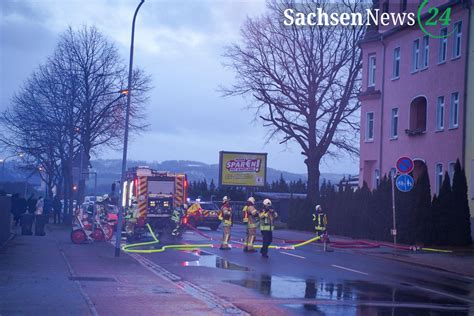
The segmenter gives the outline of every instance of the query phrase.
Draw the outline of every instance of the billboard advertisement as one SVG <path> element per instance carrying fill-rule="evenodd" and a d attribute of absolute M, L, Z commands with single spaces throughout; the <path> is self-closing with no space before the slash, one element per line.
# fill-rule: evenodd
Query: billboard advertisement
<path fill-rule="evenodd" d="M 219 167 L 219 185 L 228 186 L 259 187 L 265 186 L 267 173 L 267 153 L 230 152 L 222 151 L 220 152 Z"/>

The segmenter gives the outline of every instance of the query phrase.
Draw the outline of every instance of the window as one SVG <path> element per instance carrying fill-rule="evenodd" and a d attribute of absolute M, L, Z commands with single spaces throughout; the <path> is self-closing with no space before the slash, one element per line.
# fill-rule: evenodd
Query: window
<path fill-rule="evenodd" d="M 390 135 L 392 139 L 398 138 L 398 108 L 393 108 L 391 112 L 391 130 Z"/>
<path fill-rule="evenodd" d="M 407 0 L 401 0 L 401 11 L 403 12 L 407 10 Z"/>
<path fill-rule="evenodd" d="M 450 128 L 457 128 L 459 124 L 459 93 L 456 92 L 451 94 L 450 113 Z"/>
<path fill-rule="evenodd" d="M 448 167 L 448 172 L 450 179 L 450 183 L 452 186 L 453 182 L 453 178 L 454 176 L 455 164 L 457 163 L 453 162 L 449 162 Z"/>
<path fill-rule="evenodd" d="M 374 137 L 374 113 L 372 112 L 368 112 L 366 115 L 366 141 L 373 141 Z"/>
<path fill-rule="evenodd" d="M 375 55 L 371 55 L 369 56 L 368 71 L 368 87 L 374 87 L 375 85 L 375 79 L 376 63 L 376 59 Z"/>
<path fill-rule="evenodd" d="M 461 47 L 462 27 L 462 23 L 461 21 L 454 24 L 454 33 L 453 52 L 453 58 L 456 58 L 461 56 Z"/>
<path fill-rule="evenodd" d="M 427 105 L 427 101 L 425 97 L 417 97 L 411 102 L 410 107 L 410 115 L 409 128 L 406 132 L 409 136 L 413 136 L 421 134 L 426 131 L 426 127 Z"/>
<path fill-rule="evenodd" d="M 423 38 L 422 57 L 422 61 L 421 66 L 423 69 L 428 68 L 429 62 L 429 38 L 428 36 L 424 36 Z"/>
<path fill-rule="evenodd" d="M 446 36 L 448 31 L 447 28 L 442 28 L 440 31 L 440 36 L 441 36 L 439 44 L 439 53 L 438 62 L 441 63 L 445 62 L 446 60 L 447 54 L 447 50 L 448 40 Z"/>
<path fill-rule="evenodd" d="M 420 44 L 419 39 L 417 39 L 413 42 L 412 55 L 412 72 L 415 72 L 419 70 L 420 50 Z"/>
<path fill-rule="evenodd" d="M 440 96 L 437 100 L 436 120 L 436 128 L 439 132 L 440 131 L 444 129 L 444 117 L 445 101 L 444 96 Z"/>
<path fill-rule="evenodd" d="M 380 171 L 379 169 L 375 169 L 374 172 L 374 188 L 378 188 L 380 184 Z"/>
<path fill-rule="evenodd" d="M 439 194 L 443 179 L 443 168 L 442 164 L 438 163 L 440 164 L 436 164 L 435 168 L 436 184 L 436 193 Z"/>
<path fill-rule="evenodd" d="M 396 79 L 399 78 L 400 74 L 400 47 L 398 47 L 394 49 L 393 54 L 393 64 L 392 79 Z"/>

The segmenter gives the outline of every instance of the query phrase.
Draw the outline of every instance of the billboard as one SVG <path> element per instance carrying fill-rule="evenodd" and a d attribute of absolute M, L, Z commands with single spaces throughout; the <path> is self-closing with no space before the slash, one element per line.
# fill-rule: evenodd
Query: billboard
<path fill-rule="evenodd" d="M 221 150 L 219 160 L 219 185 L 226 186 L 260 187 L 265 186 L 267 173 L 267 153 L 228 152 Z"/>

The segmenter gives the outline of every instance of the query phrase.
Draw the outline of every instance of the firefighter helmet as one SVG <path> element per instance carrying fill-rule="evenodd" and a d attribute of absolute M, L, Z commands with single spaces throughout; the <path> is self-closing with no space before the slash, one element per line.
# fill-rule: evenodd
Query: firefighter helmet
<path fill-rule="evenodd" d="M 317 211 L 323 210 L 322 209 L 321 205 L 317 205 L 315 208 L 316 212 Z"/>
<path fill-rule="evenodd" d="M 263 205 L 266 206 L 271 206 L 272 204 L 270 199 L 266 199 L 263 201 Z"/>
<path fill-rule="evenodd" d="M 222 200 L 224 203 L 230 201 L 230 199 L 226 196 L 224 196 Z"/>
<path fill-rule="evenodd" d="M 253 203 L 251 204 L 255 204 L 255 198 L 253 197 L 249 197 L 247 201 Z"/>

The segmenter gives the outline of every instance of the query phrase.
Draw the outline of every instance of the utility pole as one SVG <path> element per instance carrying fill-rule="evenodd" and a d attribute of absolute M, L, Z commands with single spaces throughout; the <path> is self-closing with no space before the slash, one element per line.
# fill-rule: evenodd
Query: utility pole
<path fill-rule="evenodd" d="M 129 68 L 128 81 L 127 100 L 125 118 L 124 145 L 123 150 L 122 167 L 120 189 L 120 198 L 124 193 L 122 191 L 125 178 L 127 163 L 128 138 L 129 128 L 130 104 L 132 91 L 131 86 L 133 66 L 134 39 L 136 17 L 139 10 L 145 0 L 141 0 L 135 11 L 133 18 L 132 25 L 131 40 L 130 53 Z M 122 204 L 119 208 L 118 220 L 116 233 L 115 252 L 115 257 L 120 257 L 120 251 L 121 235 L 124 206 Z"/>

